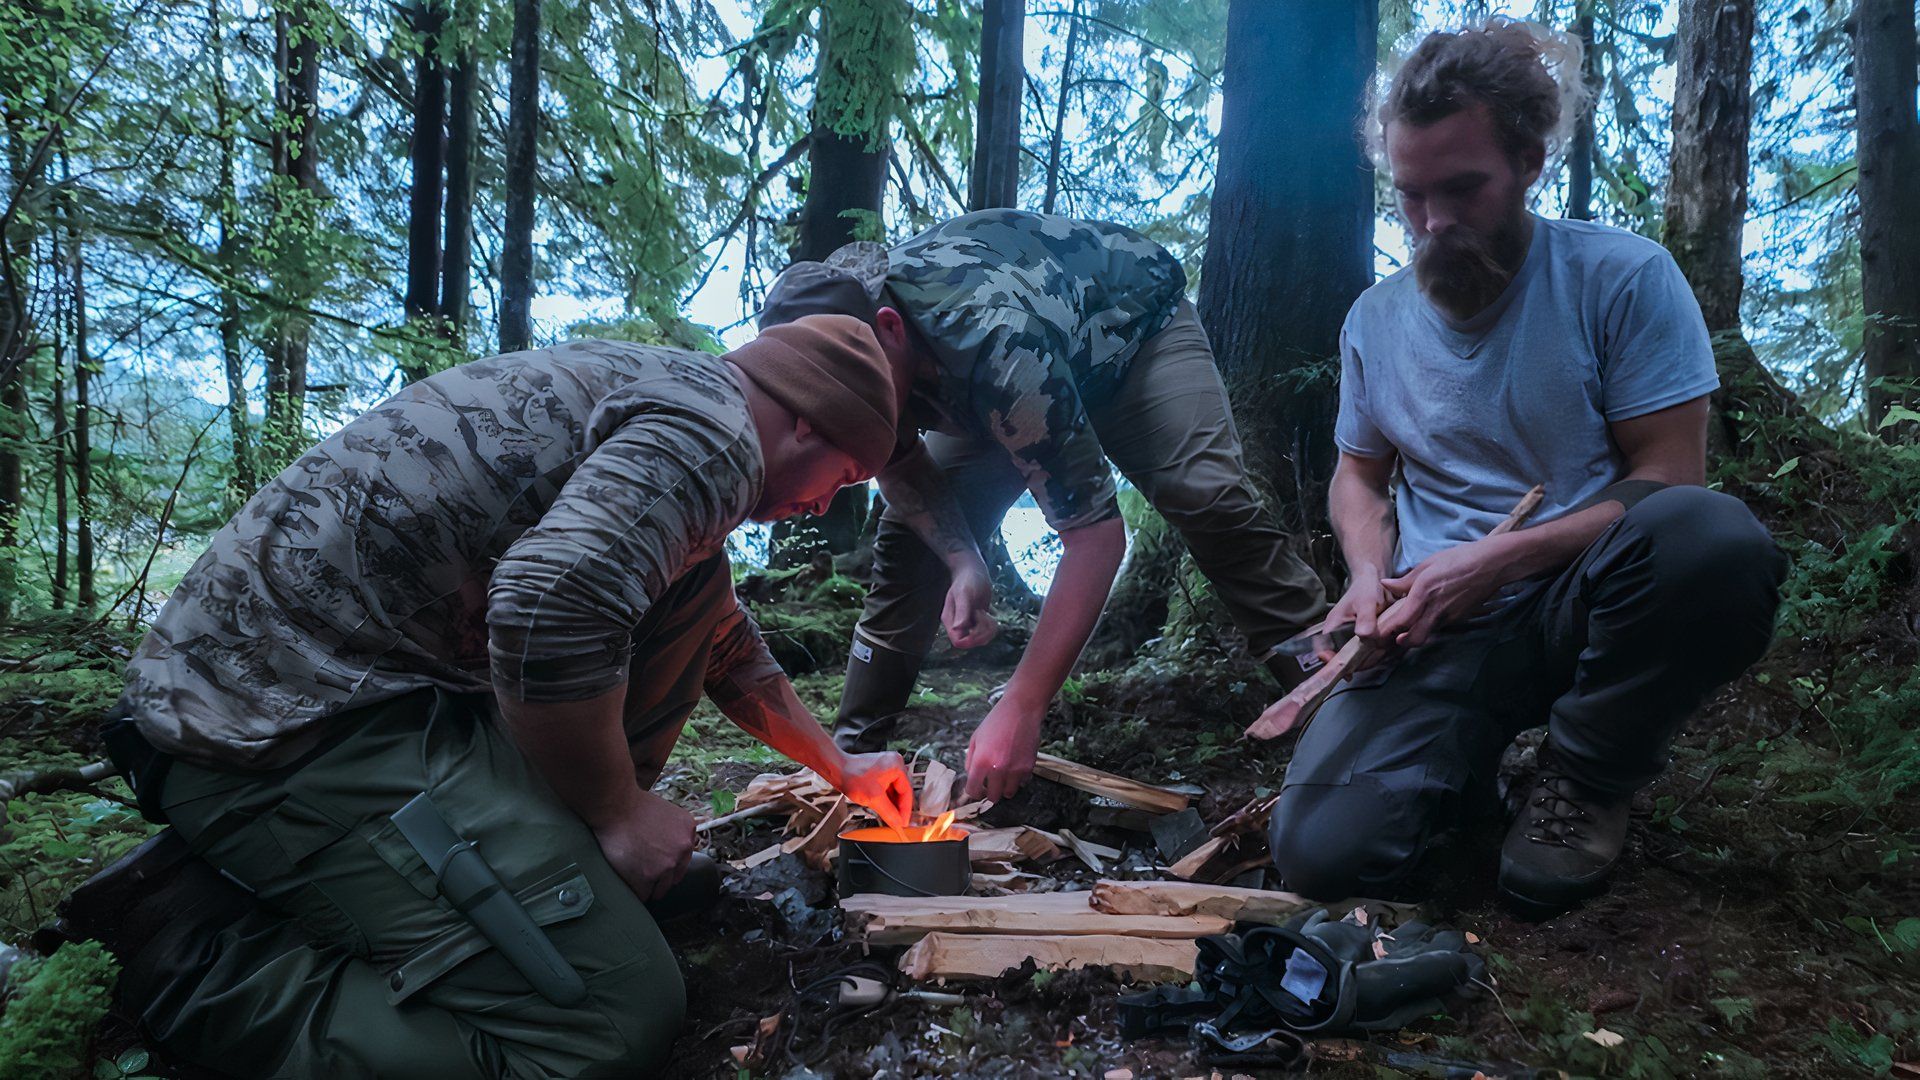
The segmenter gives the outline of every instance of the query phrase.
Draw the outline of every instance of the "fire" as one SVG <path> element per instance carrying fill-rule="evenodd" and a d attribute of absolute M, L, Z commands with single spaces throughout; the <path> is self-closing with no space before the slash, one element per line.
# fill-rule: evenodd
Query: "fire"
<path fill-rule="evenodd" d="M 873 841 L 913 843 L 954 840 L 960 839 L 967 835 L 966 830 L 954 827 L 955 812 L 949 811 L 940 815 L 931 825 L 900 827 L 873 827 L 854 830 L 841 834 L 841 838 L 859 841 Z"/>
<path fill-rule="evenodd" d="M 926 829 L 921 839 L 925 841 L 934 841 L 951 839 L 951 827 L 955 817 L 955 812 L 950 809 L 937 818 L 934 824 Z"/>

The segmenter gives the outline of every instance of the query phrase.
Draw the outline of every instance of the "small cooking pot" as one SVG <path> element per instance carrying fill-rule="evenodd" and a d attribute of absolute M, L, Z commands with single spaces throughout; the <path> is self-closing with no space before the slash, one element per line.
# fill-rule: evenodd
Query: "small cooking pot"
<path fill-rule="evenodd" d="M 837 865 L 839 894 L 876 893 L 909 897 L 965 894 L 972 880 L 967 831 L 951 827 L 945 839 L 903 841 L 899 833 L 884 827 L 868 827 L 841 833 Z"/>

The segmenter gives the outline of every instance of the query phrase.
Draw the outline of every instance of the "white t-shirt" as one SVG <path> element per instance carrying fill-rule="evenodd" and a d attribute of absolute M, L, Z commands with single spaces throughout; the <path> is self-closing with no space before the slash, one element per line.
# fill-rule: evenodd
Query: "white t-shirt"
<path fill-rule="evenodd" d="M 1519 273 L 1495 303 L 1469 321 L 1455 321 L 1421 295 L 1411 266 L 1368 288 L 1349 311 L 1341 337 L 1342 371 L 1335 441 L 1343 452 L 1364 457 L 1400 456 L 1395 492 L 1399 539 L 1394 573 L 1403 572 L 1446 547 L 1483 537 L 1535 483 L 1545 485 L 1545 501 L 1531 522 L 1550 521 L 1622 477 L 1626 467 L 1607 426 L 1707 395 L 1718 386 L 1710 339 L 1697 303 L 1676 263 L 1662 246 L 1630 232 L 1582 221 L 1536 218 L 1528 254 Z"/>

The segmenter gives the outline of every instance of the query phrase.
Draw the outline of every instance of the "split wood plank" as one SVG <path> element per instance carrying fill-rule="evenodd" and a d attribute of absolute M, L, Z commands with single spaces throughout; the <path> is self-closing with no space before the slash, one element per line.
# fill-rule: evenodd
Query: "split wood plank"
<path fill-rule="evenodd" d="M 916 980 L 951 980 L 992 979 L 1033 959 L 1040 970 L 1056 971 L 1099 966 L 1143 982 L 1183 982 L 1193 978 L 1198 950 L 1191 940 L 1150 939 L 1116 935 L 1055 936 L 929 933 L 902 956 L 899 970 Z"/>
<path fill-rule="evenodd" d="M 1181 879 L 1191 881 L 1210 876 L 1210 871 L 1215 870 L 1229 848 L 1236 844 L 1238 838 L 1233 836 L 1214 836 L 1207 840 L 1169 867 L 1168 872 Z"/>
<path fill-rule="evenodd" d="M 1234 921 L 1278 924 L 1301 911 L 1324 905 L 1340 912 L 1356 906 L 1380 906 L 1403 918 L 1414 917 L 1418 906 L 1357 899 L 1326 905 L 1292 892 L 1181 882 L 1158 882 L 1103 880 L 1096 884 L 1090 895 L 1090 905 L 1097 910 L 1114 914 L 1179 916 L 1188 915 L 1211 915 Z"/>
<path fill-rule="evenodd" d="M 1045 753 L 1039 753 L 1036 760 L 1033 774 L 1096 796 L 1104 796 L 1126 806 L 1156 814 L 1176 813 L 1190 805 L 1190 797 L 1182 793 L 1154 786 Z"/>
<path fill-rule="evenodd" d="M 931 933 L 962 934 L 1072 936 L 1099 935 L 1160 939 L 1189 939 L 1230 931 L 1231 920 L 1204 914 L 1181 916 L 1107 914 L 1091 907 L 1088 892 L 1060 892 L 996 897 L 899 897 L 877 894 L 859 894 L 840 901 L 850 929 L 871 945 L 896 945 L 912 943 Z"/>

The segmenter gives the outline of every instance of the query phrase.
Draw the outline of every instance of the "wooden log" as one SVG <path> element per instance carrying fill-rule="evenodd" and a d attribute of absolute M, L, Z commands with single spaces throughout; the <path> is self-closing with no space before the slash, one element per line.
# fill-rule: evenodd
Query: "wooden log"
<path fill-rule="evenodd" d="M 930 933 L 908 950 L 899 963 L 900 970 L 915 980 L 951 980 L 992 979 L 1033 959 L 1040 970 L 1055 971 L 1100 966 L 1142 982 L 1185 982 L 1193 977 L 1198 951 L 1191 940 L 1149 939 L 1115 935 L 1055 936 Z"/>
<path fill-rule="evenodd" d="M 1357 672 L 1372 666 L 1382 658 L 1383 651 L 1356 637 L 1347 642 L 1332 659 L 1263 713 L 1245 732 L 1246 737 L 1261 740 L 1272 739 L 1305 725 L 1340 684 Z M 1502 535 L 1519 527 L 1538 507 L 1544 498 L 1544 487 L 1536 485 L 1519 502 L 1508 516 L 1490 531 L 1489 536 Z M 1397 605 L 1396 601 L 1381 612 L 1382 618 Z"/>
<path fill-rule="evenodd" d="M 1417 911 L 1417 906 L 1348 899 L 1328 906 L 1295 893 L 1183 882 L 1154 882 L 1102 880 L 1091 890 L 1090 905 L 1097 910 L 1114 914 L 1178 916 L 1183 915 L 1211 915 L 1237 922 L 1280 923 L 1301 911 L 1325 905 L 1339 911 L 1366 905 L 1382 906 L 1402 917 L 1412 917 Z"/>
<path fill-rule="evenodd" d="M 1034 775 L 1098 796 L 1103 796 L 1129 807 L 1157 814 L 1178 812 L 1189 805 L 1190 797 L 1182 793 L 1150 785 L 1049 754 L 1040 752 L 1035 760 Z"/>
<path fill-rule="evenodd" d="M 930 933 L 1068 936 L 1104 935 L 1184 940 L 1228 931 L 1232 921 L 1215 916 L 1114 915 L 1092 909 L 1087 892 L 1053 893 L 990 897 L 898 897 L 876 894 L 859 894 L 840 901 L 850 930 L 872 945 L 899 945 L 913 942 Z"/>

